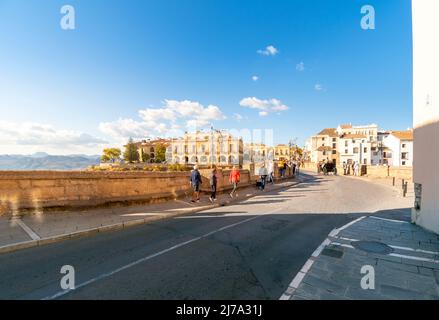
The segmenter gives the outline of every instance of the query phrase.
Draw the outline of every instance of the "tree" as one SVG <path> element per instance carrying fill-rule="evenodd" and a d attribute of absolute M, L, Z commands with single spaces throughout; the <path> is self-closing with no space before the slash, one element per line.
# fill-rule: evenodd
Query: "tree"
<path fill-rule="evenodd" d="M 166 146 L 163 144 L 161 143 L 157 145 L 155 149 L 155 158 L 156 162 L 160 163 L 165 162 L 166 158 Z"/>
<path fill-rule="evenodd" d="M 124 156 L 125 161 L 131 163 L 139 161 L 139 152 L 138 152 L 136 144 L 134 143 L 132 138 L 131 137 L 125 147 Z"/>
<path fill-rule="evenodd" d="M 143 148 L 141 148 L 140 153 L 140 161 L 144 162 L 145 163 L 149 161 L 150 160 L 150 156 L 149 154 L 144 152 Z"/>
<path fill-rule="evenodd" d="M 101 161 L 104 162 L 114 162 L 120 158 L 121 154 L 121 150 L 118 148 L 107 148 L 103 150 L 103 154 L 101 157 Z"/>

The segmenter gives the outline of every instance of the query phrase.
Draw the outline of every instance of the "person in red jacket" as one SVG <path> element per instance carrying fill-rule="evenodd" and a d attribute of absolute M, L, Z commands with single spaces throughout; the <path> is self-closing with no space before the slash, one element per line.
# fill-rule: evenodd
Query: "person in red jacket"
<path fill-rule="evenodd" d="M 237 166 L 233 166 L 233 168 L 230 173 L 229 182 L 233 185 L 233 189 L 230 195 L 233 199 L 233 195 L 236 194 L 237 197 L 238 195 L 236 192 L 237 188 L 240 181 L 240 170 L 235 167 Z"/>

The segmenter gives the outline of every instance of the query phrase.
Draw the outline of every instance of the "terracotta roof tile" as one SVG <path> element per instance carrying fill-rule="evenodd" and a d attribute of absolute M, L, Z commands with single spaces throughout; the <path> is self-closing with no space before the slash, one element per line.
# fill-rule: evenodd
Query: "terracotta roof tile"
<path fill-rule="evenodd" d="M 413 131 L 411 130 L 407 130 L 405 131 L 391 131 L 390 134 L 394 135 L 396 137 L 401 140 L 413 140 Z"/>
<path fill-rule="evenodd" d="M 319 131 L 318 135 L 327 135 L 331 137 L 336 137 L 338 136 L 336 132 L 336 129 L 334 128 L 327 128 L 323 129 L 320 133 Z"/>

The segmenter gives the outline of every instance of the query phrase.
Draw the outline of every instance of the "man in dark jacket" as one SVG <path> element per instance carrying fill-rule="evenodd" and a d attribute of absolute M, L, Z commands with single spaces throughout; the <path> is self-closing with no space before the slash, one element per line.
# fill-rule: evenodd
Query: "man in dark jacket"
<path fill-rule="evenodd" d="M 200 185 L 202 184 L 202 180 L 200 172 L 198 170 L 198 166 L 196 165 L 195 164 L 194 168 L 191 173 L 190 179 L 190 183 L 193 189 L 192 199 L 191 202 L 199 202 L 200 200 L 200 195 L 199 197 L 200 191 Z"/>
<path fill-rule="evenodd" d="M 211 173 L 209 180 L 210 180 L 211 194 L 210 198 L 209 199 L 212 203 L 218 199 L 216 199 L 217 185 L 217 172 L 216 167 L 214 167 Z"/>

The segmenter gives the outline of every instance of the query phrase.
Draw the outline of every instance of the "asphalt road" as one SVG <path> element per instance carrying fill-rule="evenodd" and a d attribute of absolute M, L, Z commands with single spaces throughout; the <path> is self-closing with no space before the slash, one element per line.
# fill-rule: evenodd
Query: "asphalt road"
<path fill-rule="evenodd" d="M 306 182 L 287 189 L 265 193 L 235 205 L 221 207 L 188 216 L 165 220 L 121 230 L 0 255 L 0 299 L 233 299 L 278 299 L 305 262 L 333 228 L 342 226 L 356 217 L 383 209 L 398 207 L 398 198 L 391 188 L 350 178 L 338 177 L 318 177 L 310 174 Z M 67 293 L 60 288 L 60 281 L 63 276 L 59 271 L 64 264 L 74 266 L 76 289 Z"/>

